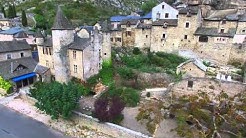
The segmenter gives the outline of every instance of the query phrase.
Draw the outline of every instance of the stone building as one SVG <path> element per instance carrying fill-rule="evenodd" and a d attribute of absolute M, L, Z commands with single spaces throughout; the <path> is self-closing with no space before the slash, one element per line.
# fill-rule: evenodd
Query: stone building
<path fill-rule="evenodd" d="M 194 78 L 190 78 L 184 79 L 177 83 L 172 86 L 171 91 L 171 92 L 177 96 L 188 95 L 193 95 L 198 93 L 201 92 L 207 93 L 208 95 L 213 97 L 221 93 L 222 92 L 226 93 L 229 96 L 233 96 L 239 93 L 245 92 L 246 90 L 246 85 L 242 83 L 238 82 L 233 82 L 223 81 L 215 79 L 205 78 L 200 78 L 192 77 Z"/>
<path fill-rule="evenodd" d="M 19 88 L 27 86 L 34 83 L 40 76 L 40 79 L 49 72 L 49 69 L 41 66 L 32 58 L 31 46 L 24 40 L 20 41 L 15 40 L 13 41 L 0 41 L 0 66 L 1 66 L 0 70 L 0 74 L 4 79 L 12 81 L 16 88 Z M 42 71 L 42 72 L 39 71 L 43 70 Z"/>
<path fill-rule="evenodd" d="M 207 67 L 202 63 L 203 62 L 197 59 L 191 59 L 183 63 L 181 63 L 177 68 L 176 74 L 177 72 L 177 74 L 182 73 L 183 78 L 195 77 L 199 77 L 201 78 L 205 77 L 207 69 Z"/>
<path fill-rule="evenodd" d="M 63 14 L 59 6 L 52 29 L 52 37 L 43 38 L 40 34 L 36 39 L 38 47 L 39 56 L 40 64 L 49 68 L 50 68 L 54 79 L 57 81 L 66 83 L 73 77 L 77 78 L 84 81 L 90 77 L 98 73 L 101 67 L 103 60 L 110 60 L 111 56 L 111 45 L 106 43 L 110 42 L 110 34 L 102 27 L 103 32 L 99 30 L 97 26 L 82 26 L 78 29 L 74 30 L 70 22 Z"/>
<path fill-rule="evenodd" d="M 239 61 L 243 63 L 246 61 L 246 49 L 245 45 L 246 39 L 245 35 L 246 17 L 245 9 L 241 9 L 240 7 L 233 9 L 215 10 L 209 5 L 209 1 L 204 2 L 193 0 L 184 3 L 176 3 L 171 6 L 163 2 L 154 7 L 151 12 L 140 18 L 130 19 L 121 15 L 117 23 L 111 20 L 112 29 L 111 36 L 111 41 L 114 45 L 121 46 L 127 46 L 143 48 L 148 48 L 153 52 L 157 52 L 159 51 L 173 53 L 179 53 L 183 51 L 189 51 L 193 53 L 194 57 L 198 57 L 202 59 L 207 60 L 224 65 L 234 61 Z M 117 25 L 117 31 L 113 31 Z M 131 36 L 128 36 L 129 32 L 131 32 Z M 121 22 L 122 26 L 118 26 Z"/>

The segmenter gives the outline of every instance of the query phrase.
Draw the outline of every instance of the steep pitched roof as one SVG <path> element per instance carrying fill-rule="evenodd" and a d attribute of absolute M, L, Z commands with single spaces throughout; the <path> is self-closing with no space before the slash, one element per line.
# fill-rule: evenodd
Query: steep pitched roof
<path fill-rule="evenodd" d="M 31 48 L 29 44 L 24 40 L 20 41 L 15 41 L 16 40 L 12 41 L 0 41 L 0 53 L 9 52 L 17 51 L 26 50 L 30 50 Z"/>
<path fill-rule="evenodd" d="M 74 41 L 75 39 L 75 41 L 69 45 L 69 49 L 77 50 L 81 50 L 81 51 L 85 49 L 87 47 L 91 45 L 91 38 L 81 38 L 77 36 L 76 35 Z"/>
<path fill-rule="evenodd" d="M 0 67 L 1 65 L 0 71 L 0 75 L 5 79 L 9 79 L 33 72 L 37 64 L 37 63 L 33 58 L 29 57 L 24 57 L 26 58 L 13 59 L 0 62 Z M 19 66 L 22 66 L 26 67 L 21 70 L 17 70 L 15 69 Z"/>
<path fill-rule="evenodd" d="M 58 6 L 58 8 L 55 19 L 54 23 L 52 27 L 52 30 L 72 30 L 73 28 L 71 23 L 63 13 L 60 6 Z"/>

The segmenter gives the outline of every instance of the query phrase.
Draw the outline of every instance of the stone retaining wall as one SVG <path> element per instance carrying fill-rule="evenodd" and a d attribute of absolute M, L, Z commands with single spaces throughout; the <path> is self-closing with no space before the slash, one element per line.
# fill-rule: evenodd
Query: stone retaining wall
<path fill-rule="evenodd" d="M 146 135 L 139 132 L 137 132 L 127 128 L 114 124 L 110 123 L 99 123 L 99 120 L 87 115 L 74 111 L 74 113 L 80 118 L 76 118 L 75 121 L 84 124 L 86 126 L 90 127 L 99 131 L 103 133 L 109 134 L 110 135 L 114 137 L 121 138 L 150 138 L 150 137 Z"/>
<path fill-rule="evenodd" d="M 73 117 L 73 121 L 77 123 L 77 124 L 81 124 L 88 127 L 98 131 L 99 132 L 107 134 L 113 137 L 120 138 L 150 138 L 150 137 L 146 135 L 139 132 L 134 131 L 124 127 L 110 123 L 100 123 L 98 119 L 92 117 L 81 113 L 79 112 L 73 111 L 75 117 Z M 34 105 L 37 100 L 25 94 L 22 94 L 21 92 L 20 96 L 22 99 L 33 105 Z M 60 128 L 55 128 L 58 129 Z M 61 129 L 60 131 L 62 131 Z"/>

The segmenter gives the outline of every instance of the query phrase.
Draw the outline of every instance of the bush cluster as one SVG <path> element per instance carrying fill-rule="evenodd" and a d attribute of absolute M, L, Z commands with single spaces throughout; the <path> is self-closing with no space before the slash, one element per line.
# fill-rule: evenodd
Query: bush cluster
<path fill-rule="evenodd" d="M 81 85 L 76 83 L 70 82 L 67 84 L 63 84 L 56 82 L 47 83 L 37 82 L 30 91 L 30 96 L 34 97 L 38 101 L 34 104 L 41 110 L 44 111 L 48 114 L 51 115 L 52 119 L 56 119 L 60 116 L 61 116 L 66 119 L 70 117 L 71 117 L 72 110 L 73 110 L 78 107 L 78 102 L 81 96 L 83 95 L 87 95 L 88 91 Z"/>
<path fill-rule="evenodd" d="M 11 82 L 4 80 L 0 75 L 0 88 L 1 88 L 7 92 L 9 95 L 12 91 L 12 86 Z"/>

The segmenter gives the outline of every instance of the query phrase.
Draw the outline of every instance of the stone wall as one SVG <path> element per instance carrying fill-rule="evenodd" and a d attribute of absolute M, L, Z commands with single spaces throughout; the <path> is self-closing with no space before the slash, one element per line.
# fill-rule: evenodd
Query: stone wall
<path fill-rule="evenodd" d="M 181 68 L 177 70 L 177 74 L 178 73 L 181 71 L 183 74 L 184 72 L 183 76 L 184 78 L 189 77 L 205 77 L 205 72 L 199 68 L 195 65 L 194 64 L 193 62 L 190 62 L 186 64 L 181 67 Z"/>
<path fill-rule="evenodd" d="M 55 72 L 55 77 L 56 81 L 61 82 L 61 83 L 65 82 L 65 83 L 69 81 L 70 77 L 69 76 L 69 71 L 67 55 L 67 46 L 74 41 L 74 35 L 73 30 L 52 30 L 52 34 L 53 50 L 53 56 Z"/>
<path fill-rule="evenodd" d="M 146 29 L 142 28 L 144 29 L 140 28 L 136 28 L 135 31 L 135 47 L 137 47 L 141 49 L 146 48 L 150 48 L 151 42 L 151 29 Z"/>
<path fill-rule="evenodd" d="M 111 45 L 114 46 L 118 47 L 122 46 L 122 31 L 112 31 L 111 34 L 111 39 L 110 37 L 111 41 Z M 117 39 L 117 38 L 121 40 L 119 42 Z"/>
<path fill-rule="evenodd" d="M 45 47 L 41 46 L 38 46 L 39 60 L 39 64 L 46 67 L 50 68 L 52 76 L 53 75 L 55 74 L 54 65 L 53 56 L 53 52 L 52 55 L 47 54 L 43 54 L 43 48 Z M 47 67 L 47 63 L 48 61 L 48 65 Z"/>
<path fill-rule="evenodd" d="M 84 80 L 83 71 L 84 73 L 83 62 L 83 51 L 75 50 L 73 50 L 69 49 L 68 52 L 69 63 L 70 71 L 70 75 L 73 77 L 75 77 L 79 79 Z M 77 72 L 75 72 L 74 67 L 75 66 L 77 66 Z"/>
<path fill-rule="evenodd" d="M 101 123 L 96 119 L 90 116 L 85 115 L 78 112 L 74 112 L 78 117 L 75 118 L 74 121 L 82 124 L 93 129 L 95 129 L 103 133 L 108 134 L 114 137 L 119 138 L 150 138 L 150 137 L 139 132 L 134 131 L 121 126 L 110 123 Z"/>
<path fill-rule="evenodd" d="M 74 113 L 73 122 L 76 122 L 76 124 L 81 124 L 81 125 L 91 129 L 93 130 L 97 130 L 99 132 L 110 135 L 111 136 L 117 138 L 151 138 L 151 137 L 146 135 L 139 132 L 134 131 L 124 127 L 110 123 L 100 123 L 98 119 L 92 117 L 75 111 L 72 113 Z M 23 93 L 23 94 L 20 95 L 21 98 L 26 101 L 32 105 L 34 105 L 36 101 L 37 100 L 31 97 L 30 97 Z M 63 128 L 62 127 L 58 127 L 54 124 L 50 124 L 50 126 L 63 132 L 69 130 L 63 130 Z M 66 128 L 69 129 L 73 129 L 71 128 Z"/>
<path fill-rule="evenodd" d="M 136 37 L 135 32 L 135 28 L 129 27 L 128 27 L 122 30 L 122 45 L 126 47 L 131 47 L 135 46 L 135 35 Z M 127 36 L 127 32 L 130 32 L 130 36 L 129 33 Z"/>
<path fill-rule="evenodd" d="M 246 84 L 236 82 L 232 82 L 220 81 L 215 79 L 203 78 L 190 78 L 182 80 L 181 81 L 177 83 L 172 86 L 171 91 L 173 94 L 178 95 L 185 95 L 196 94 L 199 92 L 203 92 L 207 93 L 212 96 L 215 95 L 222 93 L 220 92 L 224 92 L 226 93 L 230 96 L 233 96 L 237 94 L 242 92 L 246 92 Z M 189 88 L 188 86 L 188 81 L 190 84 Z"/>
<path fill-rule="evenodd" d="M 0 53 L 0 61 L 4 61 L 7 60 L 7 54 L 11 54 L 11 59 L 16 59 L 21 58 L 21 54 L 19 53 L 23 53 L 24 55 L 24 57 L 31 57 L 32 55 L 31 50 L 25 50 L 21 51 L 13 52 L 4 53 Z"/>
<path fill-rule="evenodd" d="M 110 33 L 107 33 L 103 32 L 102 41 L 102 46 L 101 53 L 100 53 L 103 61 L 104 60 L 110 60 L 111 58 L 111 44 L 110 40 L 111 36 Z M 102 64 L 102 61 L 101 62 Z"/>

